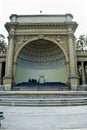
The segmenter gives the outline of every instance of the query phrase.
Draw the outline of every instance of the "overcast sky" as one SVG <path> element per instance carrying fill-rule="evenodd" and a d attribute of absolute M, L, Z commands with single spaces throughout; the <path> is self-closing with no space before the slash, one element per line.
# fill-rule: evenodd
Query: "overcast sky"
<path fill-rule="evenodd" d="M 0 34 L 6 35 L 4 36 L 7 37 L 7 32 L 5 28 L 4 29 L 4 24 L 9 21 L 9 16 L 12 14 L 20 14 L 18 15 L 25 14 L 29 15 L 32 14 L 40 14 L 40 11 L 42 11 L 42 14 L 62 14 L 71 13 L 74 17 L 73 21 L 76 21 L 78 23 L 78 27 L 75 34 L 76 36 L 77 37 L 82 34 L 87 34 L 87 0 L 0 0 Z"/>

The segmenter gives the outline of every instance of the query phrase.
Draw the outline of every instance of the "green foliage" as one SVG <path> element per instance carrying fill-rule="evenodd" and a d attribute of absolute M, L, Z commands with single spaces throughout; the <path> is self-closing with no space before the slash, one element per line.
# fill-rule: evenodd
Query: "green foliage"
<path fill-rule="evenodd" d="M 87 35 L 80 35 L 78 39 L 76 39 L 76 49 L 79 50 L 87 50 Z"/>
<path fill-rule="evenodd" d="M 7 49 L 7 46 L 5 41 L 5 37 L 1 34 L 0 35 L 0 53 L 6 53 Z"/>
<path fill-rule="evenodd" d="M 4 119 L 3 112 L 0 112 L 0 120 L 3 120 Z"/>

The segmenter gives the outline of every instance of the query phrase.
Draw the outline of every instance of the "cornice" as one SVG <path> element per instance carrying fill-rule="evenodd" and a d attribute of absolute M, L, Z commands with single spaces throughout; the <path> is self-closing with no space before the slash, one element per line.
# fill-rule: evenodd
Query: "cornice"
<path fill-rule="evenodd" d="M 76 25 L 74 24 L 79 25 L 75 22 L 55 22 L 51 23 L 53 22 L 49 23 L 51 22 L 47 23 L 49 22 L 45 23 L 25 23 L 11 22 L 6 22 L 5 27 L 10 26 L 59 26 L 64 25 L 62 26 L 69 25 Z"/>
<path fill-rule="evenodd" d="M 60 26 L 68 28 L 69 27 L 70 27 L 75 31 L 78 25 L 76 22 L 64 22 L 58 23 L 60 22 L 56 23 L 57 22 L 53 23 L 48 22 L 50 23 L 25 23 L 11 22 L 7 22 L 5 25 L 6 28 L 9 33 L 10 28 L 13 28 L 11 27 L 15 28 L 24 27 L 22 28 L 26 27 L 24 28 L 28 27 L 32 27 L 30 28 L 34 27 L 32 28 L 36 27 L 34 28 L 39 27 L 54 27 L 58 26 L 62 27 Z"/>
<path fill-rule="evenodd" d="M 10 20 L 13 16 L 18 17 L 38 17 L 36 16 L 41 17 L 53 17 L 57 16 L 58 17 L 71 16 L 73 19 L 73 15 L 70 13 L 66 13 L 68 14 L 35 14 L 31 15 L 33 14 L 29 15 L 28 14 L 26 15 L 21 15 L 13 14 L 10 16 Z"/>

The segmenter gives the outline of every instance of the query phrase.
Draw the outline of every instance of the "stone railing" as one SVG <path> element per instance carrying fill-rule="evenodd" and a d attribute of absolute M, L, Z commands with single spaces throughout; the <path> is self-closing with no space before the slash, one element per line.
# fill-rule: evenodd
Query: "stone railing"
<path fill-rule="evenodd" d="M 87 50 L 79 50 L 77 51 L 76 52 L 77 56 L 87 56 Z"/>

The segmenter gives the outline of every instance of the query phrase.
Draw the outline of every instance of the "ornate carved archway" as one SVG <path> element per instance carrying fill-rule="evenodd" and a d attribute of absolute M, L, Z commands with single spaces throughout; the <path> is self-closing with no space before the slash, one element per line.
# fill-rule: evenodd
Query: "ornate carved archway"
<path fill-rule="evenodd" d="M 51 42 L 57 45 L 58 47 L 59 45 L 59 47 L 63 52 L 65 56 L 66 61 L 67 63 L 69 59 L 68 58 L 68 52 L 67 54 L 68 51 L 67 40 L 66 36 L 61 36 L 57 35 L 59 36 L 50 36 L 52 37 L 47 36 L 43 38 L 39 38 L 39 36 L 36 37 L 36 36 L 29 37 L 28 35 L 29 38 L 25 39 L 27 38 L 23 37 L 21 38 L 19 43 L 17 43 L 17 45 L 15 49 L 15 53 L 14 62 L 16 62 L 17 57 L 19 53 L 22 49 L 22 48 L 33 41 L 38 40 L 46 40 Z M 25 42 L 22 42 L 23 41 Z"/>
<path fill-rule="evenodd" d="M 17 59 L 22 50 L 27 46 L 28 48 L 31 44 L 31 43 L 35 45 L 34 42 L 35 41 L 48 41 L 47 44 L 49 43 L 50 44 L 54 47 L 55 46 L 61 50 L 61 54 L 63 54 L 64 55 L 67 68 L 68 82 L 71 84 L 72 88 L 76 88 L 76 87 L 78 84 L 78 80 L 76 66 L 76 59 L 74 41 L 75 41 L 74 37 L 74 33 L 77 26 L 77 23 L 72 21 L 72 17 L 73 18 L 71 14 L 68 14 L 64 15 L 50 15 L 44 16 L 46 15 L 23 16 L 13 15 L 9 18 L 11 18 L 11 22 L 7 23 L 6 24 L 5 26 L 9 33 L 9 43 L 7 57 L 6 66 L 6 70 L 5 75 L 4 84 L 8 86 L 8 85 L 12 85 L 12 84 L 15 79 L 16 67 Z"/>
<path fill-rule="evenodd" d="M 41 39 L 37 38 L 37 40 L 29 41 L 29 40 L 24 43 L 22 47 L 22 49 L 20 45 L 19 51 L 16 48 L 17 52 L 14 59 L 16 59 L 14 63 L 17 63 L 14 66 L 14 77 L 18 77 L 16 75 L 16 69 L 18 65 L 22 67 L 27 68 L 27 73 L 29 68 L 31 68 L 31 69 L 40 71 L 44 69 L 44 74 L 46 70 L 54 69 L 59 68 L 61 68 L 61 66 L 65 66 L 68 64 L 66 64 L 68 60 L 67 61 L 68 57 L 66 54 L 66 58 L 63 51 L 61 50 L 63 49 L 65 51 L 63 47 L 62 49 L 56 44 L 51 41 L 53 40 L 48 41 L 47 38 Z M 66 74 L 65 77 L 67 77 Z M 64 44 L 63 42 L 62 44 Z M 54 40 L 55 42 L 55 39 Z M 20 49 L 21 48 L 21 50 Z"/>

